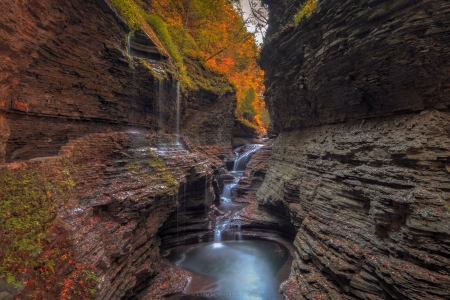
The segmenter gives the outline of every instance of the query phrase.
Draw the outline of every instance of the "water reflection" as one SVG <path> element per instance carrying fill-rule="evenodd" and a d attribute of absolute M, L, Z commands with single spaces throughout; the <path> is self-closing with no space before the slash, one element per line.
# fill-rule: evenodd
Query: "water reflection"
<path fill-rule="evenodd" d="M 260 300 L 269 300 L 282 299 L 278 293 L 279 281 L 276 277 L 277 273 L 286 261 L 288 257 L 287 251 L 276 244 L 262 241 L 227 241 L 219 243 L 207 243 L 174 249 L 168 258 L 182 268 L 201 275 L 208 278 L 214 279 L 214 283 L 209 282 L 206 286 L 193 282 L 192 286 L 201 287 L 196 290 L 191 290 L 189 294 L 195 294 L 209 299 Z"/>

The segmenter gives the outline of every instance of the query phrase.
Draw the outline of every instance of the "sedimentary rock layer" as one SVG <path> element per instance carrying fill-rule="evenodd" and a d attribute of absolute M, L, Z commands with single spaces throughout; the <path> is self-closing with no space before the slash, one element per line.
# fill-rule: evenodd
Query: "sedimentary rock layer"
<path fill-rule="evenodd" d="M 109 133 L 89 135 L 71 142 L 63 147 L 59 156 L 35 159 L 31 161 L 8 164 L 8 168 L 20 168 L 30 164 L 41 164 L 49 168 L 64 156 L 72 167 L 62 172 L 70 172 L 75 186 L 69 201 L 61 208 L 58 217 L 64 227 L 71 242 L 74 262 L 67 262 L 76 265 L 90 266 L 100 281 L 97 288 L 96 299 L 134 299 L 147 296 L 148 299 L 155 299 L 161 296 L 184 291 L 190 279 L 189 275 L 173 266 L 169 268 L 162 266 L 160 258 L 161 244 L 160 231 L 163 224 L 173 212 L 179 211 L 188 212 L 192 209 L 196 214 L 195 219 L 184 220 L 184 226 L 196 227 L 196 236 L 207 234 L 209 229 L 208 212 L 214 198 L 214 194 L 211 184 L 213 169 L 217 169 L 206 156 L 187 150 L 170 150 L 176 143 L 176 139 L 172 135 L 160 136 L 138 133 Z M 73 268 L 62 266 L 59 272 L 69 280 Z M 189 187 L 189 192 L 185 193 L 185 187 Z M 194 210 L 201 208 L 201 214 Z M 168 281 L 163 281 L 168 277 L 173 277 Z M 184 231 L 179 234 L 188 236 Z M 195 203 L 193 210 L 190 203 Z"/>
<path fill-rule="evenodd" d="M 448 109 L 450 98 L 449 74 L 450 68 L 450 5 L 448 1 L 327 0 L 317 1 L 317 7 L 310 16 L 294 23 L 294 16 L 306 1 L 281 1 L 263 0 L 269 5 L 270 15 L 267 42 L 262 52 L 261 63 L 265 71 L 266 99 L 275 129 L 280 133 L 272 149 L 272 156 L 264 182 L 257 195 L 259 209 L 265 213 L 286 211 L 297 231 L 294 243 L 296 252 L 290 280 L 284 283 L 282 290 L 287 299 L 449 299 L 450 229 L 450 158 L 450 116 Z"/>
<path fill-rule="evenodd" d="M 57 151 L 61 140 L 64 144 L 71 138 L 82 136 L 88 131 L 82 127 L 89 127 L 90 132 L 105 131 L 108 127 L 98 123 L 109 124 L 137 125 L 150 127 L 154 101 L 148 101 L 155 97 L 153 89 L 153 76 L 144 67 L 129 60 L 125 54 L 127 29 L 125 25 L 121 26 L 114 12 L 102 1 L 1 1 L 0 7 L 2 11 L 0 31 L 2 42 L 0 49 L 1 70 L 0 111 L 9 124 L 10 138 L 7 143 L 6 161 L 15 160 L 14 154 L 24 159 L 37 155 L 20 156 L 26 151 L 26 145 L 36 148 L 38 144 L 48 148 L 53 152 L 41 151 L 40 156 L 52 154 Z M 81 123 L 80 133 L 74 136 L 76 125 L 65 135 L 66 130 L 47 133 L 42 128 L 43 122 L 56 124 L 65 122 L 70 124 Z M 50 147 L 49 139 L 55 140 L 56 147 Z M 39 126 L 28 126 L 35 121 Z M 103 3 L 101 8 L 96 2 Z"/>
<path fill-rule="evenodd" d="M 265 71 L 266 101 L 271 115 L 271 119 L 277 130 L 289 129 L 368 117 L 383 116 L 398 112 L 419 111 L 426 109 L 447 109 L 450 102 L 450 86 L 448 78 L 450 71 L 450 3 L 446 1 L 422 0 L 362 0 L 319 0 L 317 8 L 309 18 L 303 18 L 297 26 L 294 21 L 294 15 L 305 1 L 300 0 L 292 1 L 264 0 L 269 6 L 270 12 L 269 27 L 260 62 Z"/>
<path fill-rule="evenodd" d="M 160 272 L 160 242 L 159 229 L 173 211 L 187 209 L 184 205 L 191 201 L 197 201 L 197 197 L 201 194 L 203 199 L 212 193 L 211 183 L 212 173 L 211 163 L 201 155 L 183 150 L 173 151 L 159 151 L 174 142 L 173 138 L 168 138 L 137 134 L 111 133 L 113 134 L 99 134 L 83 138 L 71 144 L 77 171 L 76 206 L 72 206 L 62 217 L 68 225 L 74 241 L 74 250 L 76 257 L 96 267 L 98 276 L 103 279 L 96 299 L 132 299 L 153 283 L 153 278 Z M 208 203 L 204 202 L 197 204 L 203 207 L 203 222 L 196 228 L 207 230 L 207 221 L 205 217 L 212 200 L 210 195 Z M 176 289 L 166 293 L 180 292 L 185 285 L 181 283 L 185 278 L 176 282 Z M 189 194 L 183 194 L 185 185 L 191 188 Z"/>
<path fill-rule="evenodd" d="M 273 146 L 271 159 L 265 180 L 257 195 L 260 209 L 275 207 L 285 208 L 298 232 L 294 242 L 297 257 L 294 261 L 290 280 L 283 285 L 283 294 L 290 299 L 448 299 L 450 295 L 450 137 L 450 112 L 425 111 L 420 114 L 413 114 L 300 129 L 289 132 L 282 132 Z"/>
<path fill-rule="evenodd" d="M 90 133 L 144 129 L 176 134 L 176 102 L 177 86 L 175 76 L 166 71 L 164 81 L 155 77 L 148 67 L 155 61 L 144 64 L 144 59 L 151 57 L 157 60 L 153 53 L 144 53 L 146 48 L 128 53 L 127 41 L 131 30 L 123 21 L 108 0 L 40 1 L 36 0 L 24 1 L 5 0 L 0 3 L 0 38 L 2 42 L 0 48 L 0 162 L 22 160 L 43 156 L 55 155 L 63 144 Z M 190 112 L 191 123 L 207 110 L 214 111 L 198 122 L 201 130 L 192 130 L 204 144 L 230 144 L 235 97 L 231 94 L 220 95 L 200 89 L 196 91 L 181 91 L 179 115 L 183 116 Z M 130 39 L 134 48 L 137 40 L 145 44 L 143 32 Z M 210 72 L 209 77 L 226 84 L 226 79 Z"/>

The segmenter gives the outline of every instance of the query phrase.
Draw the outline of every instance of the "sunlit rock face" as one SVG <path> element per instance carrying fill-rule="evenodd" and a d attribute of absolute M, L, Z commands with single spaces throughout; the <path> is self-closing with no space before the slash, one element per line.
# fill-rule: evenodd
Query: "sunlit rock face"
<path fill-rule="evenodd" d="M 323 0 L 310 18 L 302 20 L 298 27 L 288 24 L 302 1 L 268 1 L 271 12 L 268 42 L 263 50 L 261 62 L 266 72 L 267 102 L 275 127 L 280 133 L 272 149 L 272 155 L 264 181 L 257 195 L 260 217 L 272 209 L 277 215 L 284 210 L 297 232 L 294 244 L 296 252 L 290 279 L 281 287 L 286 299 L 448 299 L 450 286 L 450 227 L 450 159 L 449 145 L 450 115 L 447 110 L 449 99 L 449 68 L 450 4 L 446 1 L 339 1 Z"/>
<path fill-rule="evenodd" d="M 41 1 L 36 0 L 26 1 L 5 0 L 0 3 L 1 17 L 0 36 L 1 42 L 0 50 L 0 162 L 8 162 L 45 156 L 56 155 L 61 147 L 70 140 L 91 133 L 144 129 L 172 133 L 176 132 L 176 113 L 175 109 L 176 79 L 170 72 L 166 74 L 167 79 L 160 83 L 141 59 L 167 60 L 166 56 L 155 55 L 155 46 L 139 31 L 132 38 L 128 38 L 131 30 L 120 18 L 107 0 Z M 181 125 L 200 117 L 208 119 L 209 123 L 202 127 L 204 134 L 193 133 L 200 136 L 199 140 L 214 144 L 231 144 L 231 132 L 235 102 L 235 95 L 208 95 L 201 89 L 197 92 L 182 90 L 180 104 Z M 216 110 L 205 118 L 204 113 L 209 110 Z M 182 117 L 191 112 L 189 119 Z M 218 133 L 215 138 L 211 139 L 214 133 Z M 215 79 L 216 74 L 209 74 Z"/>

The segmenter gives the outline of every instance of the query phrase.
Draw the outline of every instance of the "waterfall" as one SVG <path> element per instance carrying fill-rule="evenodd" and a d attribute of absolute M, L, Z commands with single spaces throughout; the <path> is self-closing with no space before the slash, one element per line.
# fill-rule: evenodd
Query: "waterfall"
<path fill-rule="evenodd" d="M 230 202 L 232 197 L 232 191 L 239 183 L 239 178 L 237 177 L 232 181 L 234 182 L 230 183 L 224 184 L 223 190 L 222 192 L 221 199 L 226 202 Z"/>
<path fill-rule="evenodd" d="M 229 214 L 217 219 L 216 224 L 214 235 L 214 248 L 221 247 L 222 235 L 228 240 L 241 240 L 241 221 L 238 219 L 234 219 L 234 214 Z"/>
<path fill-rule="evenodd" d="M 163 128 L 164 112 L 165 93 L 164 80 L 159 80 L 158 95 L 158 105 L 159 111 L 158 127 L 162 129 Z"/>
<path fill-rule="evenodd" d="M 176 87 L 176 132 L 175 132 L 178 138 L 179 135 L 180 127 L 180 84 L 178 80 Z"/>
<path fill-rule="evenodd" d="M 241 221 L 239 220 L 237 220 L 237 231 L 236 231 L 234 236 L 234 240 L 240 240 L 242 239 L 241 234 Z"/>
<path fill-rule="evenodd" d="M 127 40 L 127 52 L 126 54 L 131 57 L 132 56 L 131 53 L 131 31 L 128 35 Z"/>
<path fill-rule="evenodd" d="M 234 219 L 235 215 L 229 211 L 225 215 L 216 219 L 216 225 L 214 233 L 214 248 L 218 248 L 222 246 L 221 242 L 222 240 L 222 236 L 230 240 L 241 240 L 241 221 L 238 219 Z M 256 144 L 252 144 L 247 147 L 247 151 L 245 152 L 236 159 L 234 164 L 233 173 L 237 176 L 235 176 L 233 181 L 228 183 L 224 184 L 222 193 L 221 198 L 224 203 L 228 203 L 232 202 L 233 196 L 233 190 L 238 186 L 240 179 L 240 171 L 244 171 L 246 165 L 250 160 L 253 153 L 260 149 L 264 145 Z"/>
<path fill-rule="evenodd" d="M 247 151 L 245 152 L 235 159 L 233 167 L 233 172 L 240 171 L 244 171 L 245 168 L 247 163 L 248 163 L 251 158 L 253 153 L 260 149 L 263 145 L 259 144 L 251 144 L 250 146 L 249 144 Z"/>

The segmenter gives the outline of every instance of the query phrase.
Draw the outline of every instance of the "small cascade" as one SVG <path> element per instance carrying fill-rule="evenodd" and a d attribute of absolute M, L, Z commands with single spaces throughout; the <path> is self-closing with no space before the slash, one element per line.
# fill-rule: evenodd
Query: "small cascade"
<path fill-rule="evenodd" d="M 164 128 L 164 111 L 166 94 L 164 80 L 159 80 L 158 93 L 158 117 L 158 125 L 160 128 Z"/>
<path fill-rule="evenodd" d="M 233 167 L 233 172 L 245 171 L 244 170 L 246 166 L 246 165 L 250 160 L 254 152 L 255 152 L 260 149 L 263 145 L 259 144 L 252 144 L 247 147 L 247 151 L 245 152 L 235 159 Z"/>
<path fill-rule="evenodd" d="M 131 54 L 131 33 L 132 35 L 131 31 L 128 35 L 127 40 L 127 53 L 126 53 L 129 57 L 133 56 Z"/>
<path fill-rule="evenodd" d="M 232 181 L 234 182 L 225 184 L 224 185 L 222 193 L 221 198 L 224 202 L 230 202 L 232 198 L 232 191 L 239 183 L 239 177 L 237 177 Z"/>
<path fill-rule="evenodd" d="M 234 176 L 235 176 L 232 182 L 225 183 L 223 187 L 221 198 L 222 202 L 219 206 L 219 209 L 226 212 L 226 214 L 216 219 L 216 225 L 214 235 L 214 248 L 218 248 L 222 246 L 221 242 L 225 239 L 228 240 L 241 240 L 241 221 L 236 218 L 236 210 L 233 209 L 233 205 L 238 205 L 241 203 L 233 203 L 233 191 L 239 184 L 243 172 L 253 153 L 259 149 L 264 145 L 256 144 L 252 144 L 247 147 L 247 151 L 238 157 L 235 161 L 233 172 Z"/>
<path fill-rule="evenodd" d="M 166 134 L 168 135 L 163 135 L 157 136 L 157 147 L 155 151 L 159 153 L 181 152 L 183 151 L 188 152 L 188 149 L 184 146 L 184 142 L 183 138 L 176 135 L 170 135 Z"/>
<path fill-rule="evenodd" d="M 214 248 L 221 247 L 222 240 L 241 240 L 241 222 L 239 219 L 235 219 L 235 215 L 230 213 L 229 213 L 224 216 L 217 219 L 216 224 L 214 235 Z"/>
<path fill-rule="evenodd" d="M 179 136 L 180 126 L 180 89 L 180 85 L 179 80 L 176 85 L 176 130 L 175 134 L 178 136 Z"/>
<path fill-rule="evenodd" d="M 234 240 L 240 240 L 242 239 L 241 234 L 241 221 L 239 220 L 237 220 L 238 224 L 237 225 L 237 231 L 236 231 L 234 236 Z"/>

